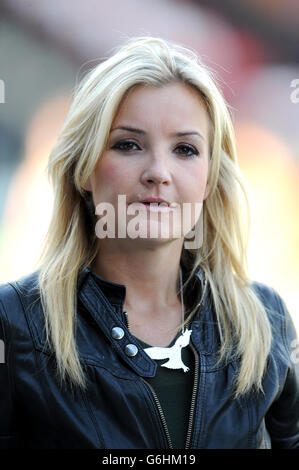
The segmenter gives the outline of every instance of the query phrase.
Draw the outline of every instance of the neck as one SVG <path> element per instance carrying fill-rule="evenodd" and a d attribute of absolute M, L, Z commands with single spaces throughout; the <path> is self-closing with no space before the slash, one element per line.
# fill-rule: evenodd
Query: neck
<path fill-rule="evenodd" d="M 118 250 L 116 246 L 110 248 L 106 246 L 98 251 L 98 255 L 93 265 L 93 270 L 103 278 L 107 280 L 121 284 L 126 285 L 126 299 L 125 308 L 132 310 L 140 309 L 144 311 L 151 311 L 163 308 L 178 306 L 180 298 L 178 297 L 180 258 L 181 254 L 182 244 L 174 243 L 147 249 L 124 250 L 123 248 Z"/>

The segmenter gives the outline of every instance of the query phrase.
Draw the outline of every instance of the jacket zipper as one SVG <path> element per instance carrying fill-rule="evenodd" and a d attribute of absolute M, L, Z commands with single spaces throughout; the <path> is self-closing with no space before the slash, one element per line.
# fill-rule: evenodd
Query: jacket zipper
<path fill-rule="evenodd" d="M 170 436 L 165 417 L 163 412 L 162 407 L 156 394 L 154 390 L 150 384 L 142 377 L 140 377 L 141 379 L 146 385 L 150 390 L 153 396 L 155 402 L 157 406 L 158 410 L 161 420 L 166 436 L 168 443 L 170 449 L 173 449 L 173 447 Z M 128 330 L 130 330 L 128 317 L 127 312 L 124 312 L 126 322 Z"/>
<path fill-rule="evenodd" d="M 170 449 L 173 449 L 172 441 L 171 440 L 170 435 L 166 421 L 161 405 L 157 396 L 154 390 L 150 384 L 142 377 L 140 377 L 143 382 L 148 386 L 152 394 L 158 409 L 163 427 L 165 432 L 168 443 Z"/>
<path fill-rule="evenodd" d="M 192 430 L 193 426 L 193 422 L 195 406 L 197 389 L 198 389 L 199 377 L 199 357 L 191 341 L 190 341 L 189 345 L 194 354 L 195 358 L 194 377 L 193 389 L 192 393 L 190 410 L 188 427 L 186 439 L 185 449 L 189 449 L 191 441 Z M 207 281 L 205 277 L 204 282 L 204 286 L 201 298 L 199 303 L 198 308 L 202 306 L 202 302 L 204 298 L 207 286 Z M 191 320 L 188 322 L 187 329 L 189 326 Z"/>
<path fill-rule="evenodd" d="M 198 384 L 199 375 L 198 370 L 198 365 L 199 361 L 197 352 L 191 343 L 189 345 L 194 353 L 195 359 L 195 371 L 193 387 L 189 417 L 186 439 L 185 449 L 189 449 L 191 439 L 193 424 L 193 420 L 195 407 L 196 395 Z M 168 442 L 169 448 L 173 450 L 173 447 L 165 417 L 160 403 L 158 398 L 154 390 L 150 384 L 142 377 L 140 377 L 144 383 L 148 386 L 152 394 L 158 409 Z"/>
<path fill-rule="evenodd" d="M 189 449 L 191 440 L 192 431 L 195 406 L 197 387 L 198 389 L 199 371 L 198 373 L 199 366 L 198 368 L 199 360 L 198 355 L 195 349 L 191 343 L 191 341 L 189 345 L 193 352 L 195 357 L 195 366 L 193 390 L 192 393 L 190 410 L 188 427 L 186 439 L 185 449 Z"/>
<path fill-rule="evenodd" d="M 199 376 L 198 370 L 199 360 L 198 355 L 196 351 L 191 342 L 189 344 L 194 354 L 195 358 L 195 371 L 193 387 L 189 417 L 187 433 L 186 437 L 185 450 L 189 449 L 191 438 L 192 433 L 194 412 L 195 408 L 196 394 L 198 386 Z M 148 386 L 152 394 L 158 409 L 161 420 L 166 436 L 170 450 L 174 448 L 173 447 L 165 417 L 160 403 L 158 398 L 154 390 L 150 384 L 142 377 L 140 377 L 144 383 Z M 207 283 L 205 278 L 203 293 L 200 301 L 199 306 L 201 306 L 204 296 L 206 288 Z M 127 326 L 129 330 L 129 323 L 128 319 L 127 312 L 124 312 Z M 185 328 L 189 327 L 190 322 L 189 321 Z"/>

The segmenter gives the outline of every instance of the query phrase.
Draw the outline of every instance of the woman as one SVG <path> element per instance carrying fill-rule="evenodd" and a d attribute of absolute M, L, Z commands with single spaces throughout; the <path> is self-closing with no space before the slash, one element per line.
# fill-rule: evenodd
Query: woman
<path fill-rule="evenodd" d="M 136 449 L 141 448 L 299 448 L 298 397 L 298 374 L 290 353 L 296 333 L 283 301 L 270 287 L 250 282 L 246 272 L 247 200 L 237 166 L 233 129 L 227 106 L 210 73 L 192 51 L 158 38 L 132 38 L 112 56 L 92 70 L 78 87 L 71 107 L 49 161 L 49 172 L 55 195 L 53 213 L 38 271 L 18 281 L 1 286 L 1 336 L 5 344 L 5 363 L 1 364 L 0 441 L 3 447 Z"/>

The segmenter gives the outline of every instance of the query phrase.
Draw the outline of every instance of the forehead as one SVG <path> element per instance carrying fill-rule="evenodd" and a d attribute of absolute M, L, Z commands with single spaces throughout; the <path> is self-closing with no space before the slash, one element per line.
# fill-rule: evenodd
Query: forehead
<path fill-rule="evenodd" d="M 128 119 L 141 123 L 145 126 L 155 124 L 157 126 L 165 125 L 172 126 L 192 125 L 201 127 L 202 131 L 207 130 L 209 118 L 204 100 L 199 92 L 189 85 L 181 83 L 169 83 L 169 84 L 158 87 L 143 84 L 137 85 L 130 89 L 125 95 L 119 106 L 118 110 L 114 119 L 114 126 L 123 124 Z"/>

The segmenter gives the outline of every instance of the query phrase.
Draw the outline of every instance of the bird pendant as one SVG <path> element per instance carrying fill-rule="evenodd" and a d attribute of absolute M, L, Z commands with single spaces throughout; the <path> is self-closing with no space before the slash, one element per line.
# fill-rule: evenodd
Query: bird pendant
<path fill-rule="evenodd" d="M 153 359 L 159 360 L 166 359 L 170 359 L 165 363 L 160 366 L 165 367 L 171 369 L 180 369 L 182 368 L 184 372 L 188 372 L 189 368 L 184 364 L 182 360 L 181 353 L 182 348 L 186 347 L 189 343 L 192 330 L 186 329 L 177 339 L 174 345 L 170 347 L 153 347 L 145 348 L 144 351 Z"/>

